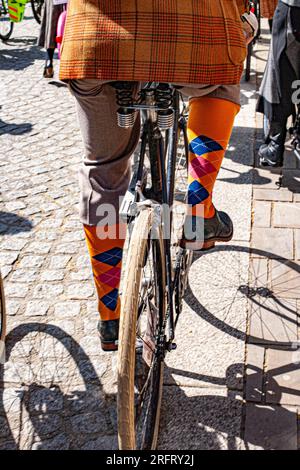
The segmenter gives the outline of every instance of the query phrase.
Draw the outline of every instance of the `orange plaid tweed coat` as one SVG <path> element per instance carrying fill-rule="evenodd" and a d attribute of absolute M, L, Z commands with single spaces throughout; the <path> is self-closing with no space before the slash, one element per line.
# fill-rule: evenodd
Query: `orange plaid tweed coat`
<path fill-rule="evenodd" d="M 273 18 L 275 10 L 277 6 L 278 2 L 278 0 L 260 0 L 261 15 L 266 18 L 270 19 Z"/>
<path fill-rule="evenodd" d="M 151 81 L 204 84 L 235 84 L 239 82 L 246 53 L 246 49 L 240 16 L 247 8 L 249 2 L 244 0 L 70 0 L 62 49 L 60 76 L 62 80 L 70 79 L 97 78 L 103 80 L 118 80 Z"/>

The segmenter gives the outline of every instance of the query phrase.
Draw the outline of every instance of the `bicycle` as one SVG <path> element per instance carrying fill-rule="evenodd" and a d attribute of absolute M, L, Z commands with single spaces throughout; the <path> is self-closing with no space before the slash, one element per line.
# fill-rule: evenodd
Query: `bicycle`
<path fill-rule="evenodd" d="M 2 278 L 0 272 L 0 364 L 4 361 L 5 345 L 4 340 L 5 342 L 6 328 L 6 313 L 5 304 L 4 291 Z"/>
<path fill-rule="evenodd" d="M 11 22 L 8 9 L 8 4 L 7 0 L 0 0 L 0 38 L 2 41 L 6 41 L 11 37 L 13 30 L 13 22 Z"/>
<path fill-rule="evenodd" d="M 31 4 L 33 15 L 35 19 L 38 23 L 39 24 L 41 23 L 42 11 L 44 3 L 44 0 L 30 0 L 31 2 Z"/>
<path fill-rule="evenodd" d="M 0 0 L 0 39 L 3 41 L 7 41 L 11 37 L 13 30 L 14 26 L 14 22 L 19 22 L 23 20 L 23 15 L 12 22 L 9 13 L 9 7 L 8 0 Z M 41 21 L 42 9 L 44 4 L 44 0 L 31 0 L 27 0 L 27 4 L 30 1 L 34 18 L 40 25 Z"/>
<path fill-rule="evenodd" d="M 118 429 L 120 449 L 154 449 L 157 443 L 162 393 L 162 382 L 165 354 L 176 348 L 175 340 L 175 330 L 182 308 L 182 301 L 187 284 L 187 276 L 192 260 L 193 252 L 180 248 L 183 223 L 178 224 L 179 218 L 183 219 L 185 212 L 183 208 L 186 201 L 188 144 L 187 134 L 186 109 L 177 89 L 167 84 L 147 83 L 135 101 L 132 97 L 132 84 L 118 81 L 115 85 L 119 107 L 118 122 L 121 127 L 133 127 L 136 111 L 142 112 L 141 150 L 129 189 L 124 198 L 119 215 L 128 222 L 129 244 L 123 282 L 122 297 L 122 311 L 120 325 L 118 363 Z M 170 211 L 173 206 L 176 210 Z"/>

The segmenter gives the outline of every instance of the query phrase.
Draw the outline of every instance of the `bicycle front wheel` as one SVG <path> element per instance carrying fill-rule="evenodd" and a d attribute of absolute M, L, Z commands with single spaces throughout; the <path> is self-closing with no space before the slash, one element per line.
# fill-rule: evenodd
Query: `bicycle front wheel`
<path fill-rule="evenodd" d="M 120 323 L 118 369 L 118 424 L 119 446 L 121 450 L 150 449 L 155 449 L 157 442 L 162 392 L 164 362 L 160 342 L 163 330 L 165 314 L 165 285 L 164 248 L 161 234 L 159 229 L 157 236 L 152 237 L 153 217 L 153 211 L 144 209 L 136 219 L 130 242 L 126 265 L 126 270 L 122 293 L 122 310 Z"/>
<path fill-rule="evenodd" d="M 0 38 L 3 42 L 9 39 L 12 33 L 13 29 L 13 24 L 10 20 L 7 4 L 5 0 L 0 0 Z"/>

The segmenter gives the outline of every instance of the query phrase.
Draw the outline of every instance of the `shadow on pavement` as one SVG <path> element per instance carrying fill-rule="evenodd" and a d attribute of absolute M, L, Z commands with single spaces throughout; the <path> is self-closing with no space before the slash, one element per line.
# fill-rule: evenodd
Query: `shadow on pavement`
<path fill-rule="evenodd" d="M 26 323 L 14 328 L 7 336 L 7 369 L 0 365 L 0 448 L 23 449 L 111 449 L 117 448 L 116 399 L 114 388 L 109 386 L 111 393 L 104 393 L 101 371 L 107 356 L 102 356 L 93 362 L 79 344 L 62 328 L 55 325 L 39 323 Z M 159 445 L 161 449 L 227 449 L 235 450 L 249 446 L 256 446 L 267 449 L 279 446 L 289 447 L 293 441 L 289 434 L 295 415 L 286 408 L 277 406 L 283 394 L 300 395 L 287 385 L 281 387 L 275 378 L 279 375 L 292 373 L 300 368 L 298 362 L 270 368 L 262 381 L 265 371 L 252 364 L 250 359 L 246 368 L 251 371 L 247 378 L 247 396 L 242 396 L 245 378 L 244 364 L 236 363 L 227 368 L 225 377 L 217 377 L 165 366 L 165 381 L 161 421 L 161 434 Z M 261 340 L 231 325 L 204 307 L 189 287 L 185 300 L 195 313 L 216 328 L 230 336 L 249 343 L 257 342 Z M 271 299 L 279 305 L 282 299 L 275 291 L 263 290 L 260 277 L 257 277 L 247 284 L 243 278 L 237 289 L 239 294 L 262 305 L 275 318 L 281 313 L 265 305 L 266 299 Z M 209 386 L 180 387 L 173 378 L 173 374 L 205 382 Z M 275 337 L 272 341 L 266 341 L 258 347 L 275 349 L 290 346 L 287 342 L 277 341 Z M 232 251 L 236 253 L 250 253 L 246 246 L 218 246 L 214 251 Z M 289 303 L 285 314 L 286 320 L 293 324 L 297 315 Z M 285 266 L 287 262 L 290 269 L 299 274 L 300 266 L 288 260 L 276 260 Z M 247 419 L 252 416 L 255 426 L 245 425 L 243 407 L 247 408 Z M 270 253 L 253 249 L 252 253 L 261 257 L 270 257 Z M 276 425 L 279 413 L 281 426 L 278 431 Z M 247 405 L 243 404 L 242 398 L 247 398 Z M 3 379 L 7 386 L 3 392 Z M 197 367 L 201 372 L 201 361 Z M 286 444 L 282 442 L 286 433 Z M 9 409 L 9 419 L 5 415 Z M 280 287 L 280 276 L 277 280 Z"/>
<path fill-rule="evenodd" d="M 201 318 L 223 334 L 216 337 L 215 341 L 230 336 L 248 345 L 246 364 L 238 363 L 230 365 L 227 369 L 225 377 L 216 377 L 186 370 L 178 368 L 166 368 L 160 444 L 160 449 L 229 449 L 234 450 L 257 447 L 262 449 L 293 450 L 297 448 L 297 410 L 300 395 L 299 382 L 300 345 L 297 339 L 299 316 L 296 300 L 299 296 L 300 264 L 262 250 L 240 246 L 220 245 L 213 250 L 193 257 L 196 262 L 209 263 L 210 271 L 206 271 L 209 277 L 208 287 L 199 281 L 195 294 L 189 286 L 184 300 L 195 315 Z M 229 252 L 237 259 L 237 267 L 242 260 L 241 254 L 252 255 L 247 271 L 231 278 L 229 271 L 225 280 L 223 269 L 219 274 L 214 268 L 213 253 L 224 253 L 224 260 Z M 247 312 L 247 332 L 235 326 L 234 312 L 238 312 L 239 307 Z M 196 369 L 213 369 L 213 364 L 201 364 L 201 356 L 195 354 L 199 362 Z M 196 331 L 194 336 L 190 336 L 190 341 L 197 341 Z M 231 279 L 238 280 L 239 284 L 232 284 Z M 231 262 L 229 270 L 233 269 L 236 264 Z M 190 378 L 190 381 L 181 380 L 180 377 Z M 216 269 L 220 269 L 220 258 Z M 201 271 L 197 270 L 198 276 L 201 277 Z M 218 347 L 222 352 L 222 343 Z M 257 356 L 254 362 L 252 354 Z M 250 344 L 253 348 L 249 354 Z M 223 293 L 228 289 L 228 295 Z"/>
<path fill-rule="evenodd" d="M 16 71 L 23 70 L 32 65 L 33 65 L 36 60 L 45 60 L 45 54 L 40 48 L 33 44 L 31 47 L 25 49 L 21 48 L 14 48 L 8 47 L 4 49 L 2 47 L 0 50 L 0 70 L 14 70 Z M 9 46 L 9 43 L 6 44 Z"/>
<path fill-rule="evenodd" d="M 27 46 L 30 45 L 35 45 L 37 42 L 37 38 L 33 36 L 24 36 L 22 37 L 11 37 L 9 40 L 5 41 L 5 44 L 9 46 L 15 44 Z"/>
<path fill-rule="evenodd" d="M 280 258 L 272 253 L 259 249 L 236 245 L 218 245 L 213 249 L 201 254 L 194 254 L 194 258 L 193 262 L 202 258 L 208 257 L 213 253 L 228 253 L 237 254 L 242 253 L 275 261 L 277 264 L 271 272 L 273 274 L 272 283 L 265 280 L 267 272 L 264 270 L 257 272 L 257 266 L 250 261 L 249 273 L 247 273 L 247 278 L 241 278 L 237 291 L 238 298 L 232 299 L 230 306 L 233 307 L 235 301 L 237 302 L 241 299 L 246 299 L 252 307 L 250 318 L 258 317 L 262 324 L 264 324 L 263 315 L 267 312 L 273 316 L 274 320 L 278 317 L 283 318 L 289 325 L 296 326 L 298 323 L 298 314 L 297 307 L 290 301 L 294 298 L 297 298 L 299 293 L 299 286 L 297 280 L 300 276 L 300 264 L 284 258 Z M 288 333 L 285 341 L 279 340 L 275 336 L 271 339 L 267 339 L 250 335 L 226 323 L 217 317 L 215 312 L 210 312 L 200 301 L 194 294 L 189 284 L 185 297 L 185 301 L 190 308 L 199 316 L 215 328 L 233 337 L 248 343 L 261 343 L 262 339 L 265 346 L 270 345 L 274 349 L 289 346 L 293 347 L 295 341 L 288 341 Z M 286 281 L 291 279 L 296 281 L 292 287 L 289 287 L 289 292 L 284 286 Z M 203 300 L 205 300 L 205 296 L 202 292 Z M 224 308 L 230 307 L 224 304 Z"/>
<path fill-rule="evenodd" d="M 7 212 L 0 211 L 0 235 L 14 235 L 18 233 L 31 231 L 34 228 L 31 221 L 16 214 Z"/>
<path fill-rule="evenodd" d="M 51 85 L 56 86 L 58 88 L 65 88 L 69 86 L 65 83 L 58 81 L 52 80 L 54 81 L 49 81 L 48 84 Z"/>
<path fill-rule="evenodd" d="M 11 449 L 16 450 L 21 448 L 32 449 L 112 449 L 116 447 L 116 431 L 115 398 L 104 394 L 98 374 L 90 359 L 80 345 L 62 329 L 51 324 L 25 323 L 10 331 L 6 339 L 6 361 L 14 375 L 14 385 L 7 386 L 3 392 L 4 366 L 0 364 L 0 449 Z M 13 355 L 15 347 L 22 353 L 22 343 L 27 351 L 18 362 Z M 31 360 L 36 353 L 39 357 L 39 362 L 32 365 Z M 71 370 L 69 361 L 74 362 L 75 369 Z M 7 409 L 11 412 L 8 419 L 6 413 Z"/>
<path fill-rule="evenodd" d="M 291 422 L 295 421 L 295 413 L 266 401 L 263 389 L 257 391 L 257 385 L 265 371 L 250 364 L 246 365 L 251 372 L 248 384 L 247 406 L 243 404 L 243 397 L 241 392 L 232 388 L 232 380 L 244 374 L 244 364 L 237 363 L 230 366 L 226 372 L 226 376 L 222 378 L 188 372 L 180 369 L 167 368 L 165 375 L 168 385 L 165 385 L 162 406 L 159 448 L 171 450 L 246 450 L 254 447 L 266 450 L 279 449 L 277 450 L 293 449 L 296 444 L 295 436 L 291 436 Z M 272 390 L 274 401 L 279 402 L 283 393 L 295 393 L 295 390 L 285 387 L 280 387 L 274 377 L 277 375 L 297 370 L 299 366 L 295 364 L 290 364 L 284 367 L 277 368 L 268 372 L 268 388 Z M 199 388 L 179 387 L 172 377 L 175 373 L 180 382 L 180 376 L 205 382 L 216 394 L 208 394 L 204 385 Z M 246 406 L 252 423 L 245 423 L 245 414 L 242 409 Z M 219 392 L 217 387 L 223 387 L 223 393 Z M 245 424 L 247 430 L 245 434 Z"/>
<path fill-rule="evenodd" d="M 18 135 L 22 135 L 31 132 L 31 131 L 33 127 L 31 123 L 13 124 L 15 123 L 6 123 L 0 119 L 0 136 L 5 134 Z"/>

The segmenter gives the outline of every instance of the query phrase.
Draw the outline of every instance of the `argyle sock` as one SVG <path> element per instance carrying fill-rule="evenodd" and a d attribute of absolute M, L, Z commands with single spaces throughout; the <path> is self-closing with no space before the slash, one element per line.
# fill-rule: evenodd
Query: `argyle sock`
<path fill-rule="evenodd" d="M 99 227 L 95 226 L 90 226 L 84 225 L 86 239 L 87 245 L 91 260 L 93 275 L 98 297 L 98 308 L 100 316 L 102 320 L 111 320 L 118 319 L 120 315 L 120 303 L 119 292 L 121 272 L 124 238 L 121 232 L 124 227 L 118 225 L 114 226 L 114 235 L 103 238 L 103 231 L 100 239 L 99 236 Z M 112 227 L 110 227 L 110 233 L 112 233 Z"/>
<path fill-rule="evenodd" d="M 189 209 L 190 215 L 197 215 L 206 218 L 212 218 L 215 214 L 215 209 L 212 200 L 213 188 L 224 157 L 225 153 L 231 134 L 235 117 L 239 110 L 239 106 L 231 101 L 215 98 L 203 97 L 191 100 L 188 124 L 189 156 L 188 199 Z"/>

